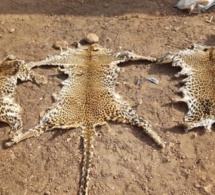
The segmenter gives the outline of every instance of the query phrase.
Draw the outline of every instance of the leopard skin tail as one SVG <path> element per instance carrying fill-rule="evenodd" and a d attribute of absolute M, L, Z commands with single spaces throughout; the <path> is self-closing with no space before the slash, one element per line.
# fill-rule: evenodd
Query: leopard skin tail
<path fill-rule="evenodd" d="M 88 195 L 88 191 L 89 177 L 91 166 L 92 165 L 93 153 L 94 145 L 93 145 L 95 134 L 95 128 L 91 126 L 84 128 L 82 133 L 84 141 L 84 148 L 83 157 L 82 168 L 82 172 L 80 184 L 79 195 Z"/>

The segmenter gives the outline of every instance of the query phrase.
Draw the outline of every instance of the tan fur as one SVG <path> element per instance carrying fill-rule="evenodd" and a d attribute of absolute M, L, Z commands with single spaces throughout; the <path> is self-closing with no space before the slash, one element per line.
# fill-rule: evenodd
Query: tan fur
<path fill-rule="evenodd" d="M 122 100 L 120 96 L 115 91 L 115 85 L 119 70 L 120 70 L 117 64 L 132 60 L 146 60 L 155 61 L 155 58 L 140 56 L 130 52 L 113 53 L 107 49 L 95 43 L 94 44 L 80 45 L 78 44 L 77 48 L 71 48 L 57 56 L 52 56 L 40 62 L 31 64 L 40 66 L 44 64 L 51 65 L 60 65 L 61 69 L 60 70 L 69 75 L 67 80 L 63 81 L 63 87 L 59 94 L 56 95 L 56 102 L 46 113 L 42 118 L 39 125 L 31 129 L 24 133 L 15 134 L 11 141 L 6 144 L 10 146 L 32 136 L 39 135 L 45 131 L 57 128 L 64 128 L 64 129 L 81 127 L 84 140 L 84 147 L 83 164 L 81 182 L 79 193 L 81 195 L 88 194 L 88 185 L 89 175 L 93 154 L 93 144 L 95 133 L 95 126 L 102 125 L 107 121 L 115 121 L 125 123 L 127 123 L 141 127 L 159 146 L 163 147 L 164 143 L 156 133 L 152 130 L 150 125 L 144 119 L 138 118 L 136 112 Z"/>
<path fill-rule="evenodd" d="M 187 130 L 189 130 L 196 127 L 203 126 L 210 131 L 213 123 L 215 122 L 215 61 L 215 47 L 210 47 L 198 45 L 194 45 L 192 49 L 186 49 L 172 55 L 168 55 L 167 58 L 172 59 L 173 63 L 173 66 L 179 66 L 183 69 L 175 76 L 185 75 L 189 76 L 184 80 L 184 86 L 180 90 L 185 95 L 181 101 L 186 102 L 189 110 L 184 119 L 184 124 Z"/>
<path fill-rule="evenodd" d="M 21 130 L 22 128 L 21 108 L 19 104 L 16 103 L 14 98 L 15 90 L 17 84 L 17 80 L 19 79 L 23 81 L 31 80 L 35 80 L 38 83 L 45 83 L 46 79 L 44 77 L 34 74 L 31 70 L 32 67 L 25 66 L 24 61 L 13 59 L 7 58 L 1 62 L 0 65 L 0 121 L 4 122 L 10 125 L 13 131 Z"/>

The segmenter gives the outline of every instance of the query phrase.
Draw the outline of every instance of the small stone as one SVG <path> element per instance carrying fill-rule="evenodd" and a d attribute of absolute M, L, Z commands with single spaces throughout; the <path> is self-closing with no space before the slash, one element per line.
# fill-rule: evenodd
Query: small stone
<path fill-rule="evenodd" d="M 51 192 L 50 191 L 46 191 L 45 190 L 44 195 L 51 195 Z"/>
<path fill-rule="evenodd" d="M 201 188 L 201 185 L 197 183 L 194 185 L 196 188 Z"/>
<path fill-rule="evenodd" d="M 207 176 L 205 175 L 203 175 L 200 177 L 201 181 L 202 181 L 206 182 Z"/>
<path fill-rule="evenodd" d="M 0 34 L 0 38 L 4 37 L 3 36 L 3 34 Z"/>
<path fill-rule="evenodd" d="M 210 195 L 212 190 L 213 185 L 211 184 L 208 185 L 203 187 L 205 192 L 209 193 Z"/>
<path fill-rule="evenodd" d="M 111 38 L 107 38 L 106 41 L 107 42 L 111 42 Z"/>
<path fill-rule="evenodd" d="M 43 111 L 39 113 L 40 118 L 44 116 L 45 112 L 46 111 Z"/>
<path fill-rule="evenodd" d="M 9 30 L 9 33 L 11 33 L 15 32 L 15 29 L 13 28 Z"/>
<path fill-rule="evenodd" d="M 176 32 L 181 29 L 179 28 L 181 27 L 174 27 L 173 31 L 174 30 Z"/>
<path fill-rule="evenodd" d="M 142 99 L 138 99 L 137 101 L 139 106 L 140 105 L 144 102 L 143 101 Z"/>
<path fill-rule="evenodd" d="M 84 40 L 88 43 L 92 44 L 93 43 L 97 43 L 99 41 L 99 37 L 95 34 L 93 33 L 89 33 Z"/>
<path fill-rule="evenodd" d="M 56 41 L 53 46 L 53 48 L 58 49 L 60 49 L 63 50 L 61 49 L 66 50 L 68 47 L 68 42 L 63 40 L 59 40 L 61 41 Z"/>
<path fill-rule="evenodd" d="M 197 133 L 193 132 L 192 132 L 190 136 L 192 140 L 193 139 L 194 139 L 198 136 Z"/>
<path fill-rule="evenodd" d="M 16 58 L 17 57 L 11 54 L 10 54 L 5 58 L 8 60 L 15 60 Z"/>

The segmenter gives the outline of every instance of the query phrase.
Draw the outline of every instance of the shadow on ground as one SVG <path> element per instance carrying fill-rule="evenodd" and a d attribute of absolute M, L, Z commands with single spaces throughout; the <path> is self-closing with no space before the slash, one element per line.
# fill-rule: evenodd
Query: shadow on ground
<path fill-rule="evenodd" d="M 139 0 L 124 0 L 120 1 L 114 0 L 107 0 L 103 1 L 97 0 L 58 0 L 54 1 L 50 0 L 0 0 L 0 14 L 37 14 L 64 15 L 101 16 L 101 15 L 108 16 L 116 16 L 126 14 L 138 13 L 159 16 L 184 14 L 179 10 L 173 8 L 174 4 L 178 1 L 165 0 L 155 1 L 145 0 L 147 1 Z"/>

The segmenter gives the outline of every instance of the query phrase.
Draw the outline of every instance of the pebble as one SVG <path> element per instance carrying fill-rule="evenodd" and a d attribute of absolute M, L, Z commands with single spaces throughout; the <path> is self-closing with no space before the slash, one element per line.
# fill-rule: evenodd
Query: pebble
<path fill-rule="evenodd" d="M 58 49 L 62 49 L 66 50 L 68 47 L 68 42 L 63 40 L 59 40 L 61 41 L 56 41 L 53 46 L 53 48 Z"/>
<path fill-rule="evenodd" d="M 6 58 L 6 59 L 11 60 L 15 60 L 16 58 L 17 57 L 11 54 L 9 54 Z"/>
<path fill-rule="evenodd" d="M 198 136 L 197 133 L 193 132 L 190 134 L 191 139 L 194 139 Z"/>
<path fill-rule="evenodd" d="M 44 195 L 50 195 L 52 193 L 50 191 L 46 191 L 45 193 L 44 191 Z"/>
<path fill-rule="evenodd" d="M 176 32 L 180 30 L 180 27 L 174 27 L 174 29 L 172 30 L 176 31 Z"/>
<path fill-rule="evenodd" d="M 111 38 L 107 38 L 106 41 L 107 42 L 111 42 Z"/>
<path fill-rule="evenodd" d="M 43 111 L 39 113 L 40 118 L 44 116 L 45 112 L 46 111 Z"/>
<path fill-rule="evenodd" d="M 211 184 L 207 185 L 209 186 L 204 186 L 204 191 L 210 194 L 212 190 L 213 185 Z"/>
<path fill-rule="evenodd" d="M 144 102 L 143 101 L 142 99 L 138 99 L 137 101 L 139 106 L 140 105 Z"/>
<path fill-rule="evenodd" d="M 99 41 L 99 37 L 95 34 L 93 33 L 89 33 L 84 39 L 86 42 L 92 44 L 93 43 L 97 43 Z"/>
<path fill-rule="evenodd" d="M 196 188 L 201 188 L 201 185 L 197 183 L 194 185 Z"/>
<path fill-rule="evenodd" d="M 9 30 L 9 33 L 11 33 L 15 32 L 15 29 L 13 28 Z"/>

